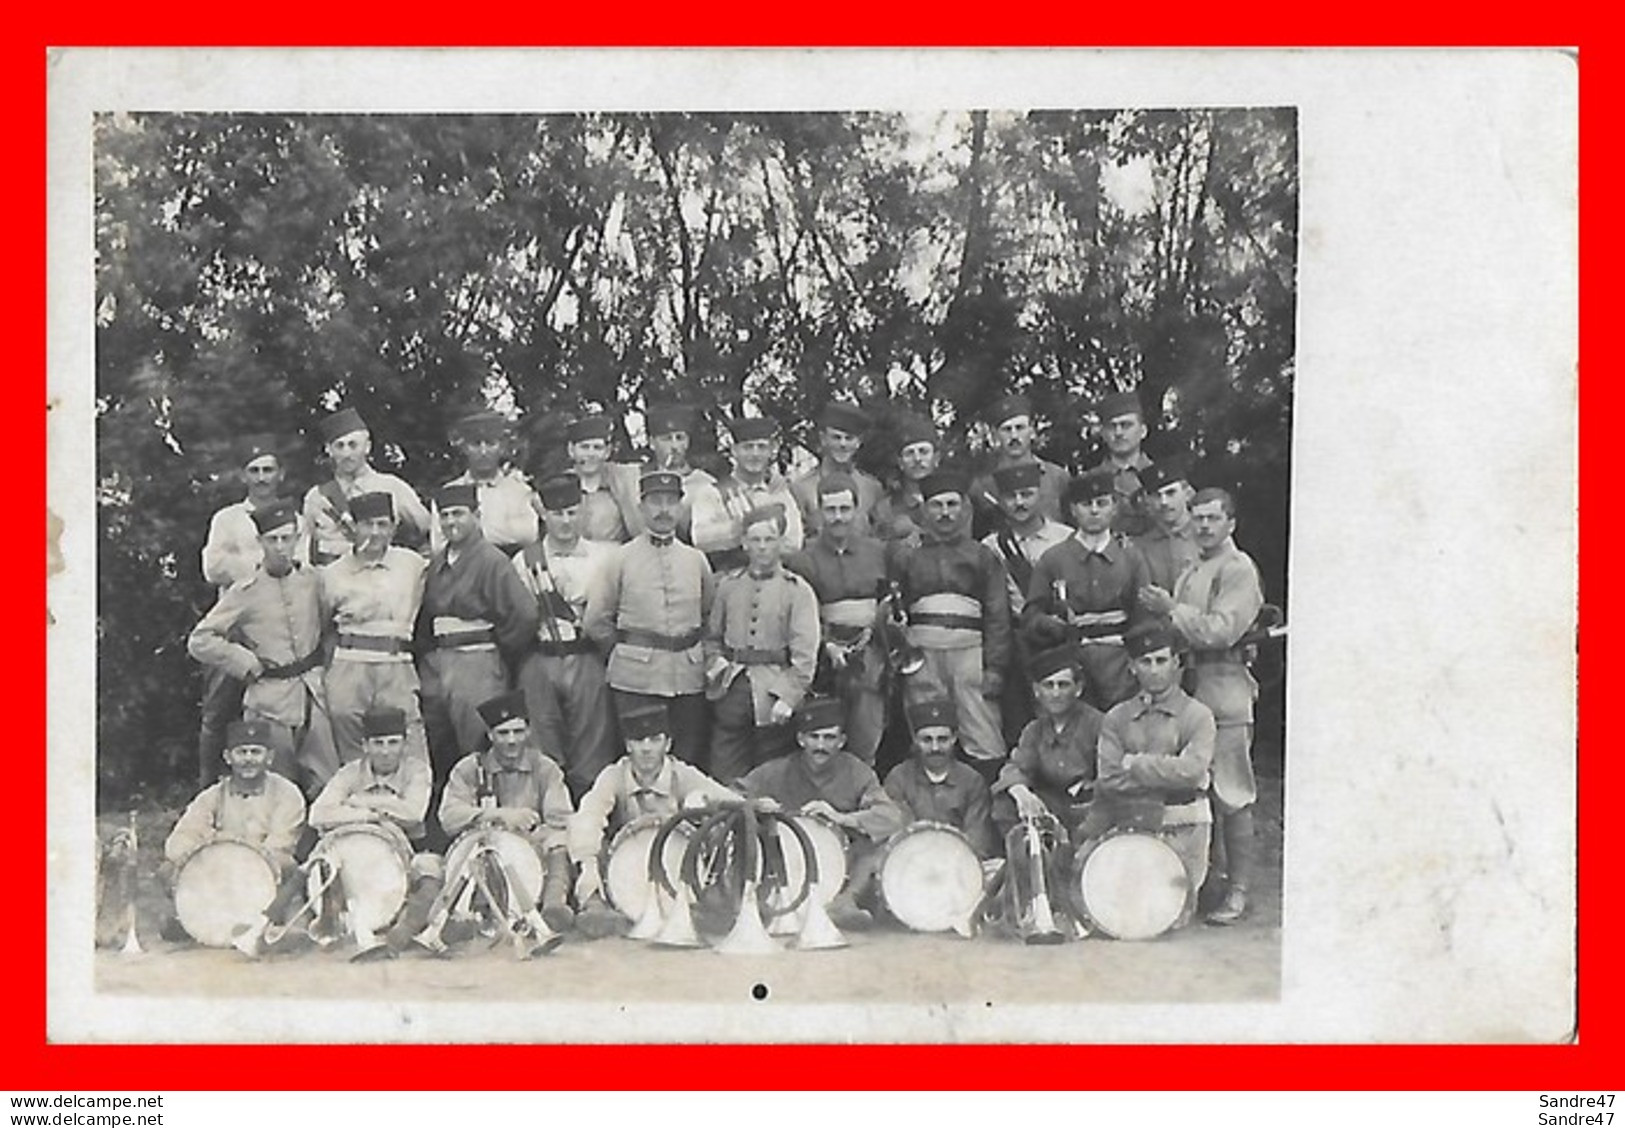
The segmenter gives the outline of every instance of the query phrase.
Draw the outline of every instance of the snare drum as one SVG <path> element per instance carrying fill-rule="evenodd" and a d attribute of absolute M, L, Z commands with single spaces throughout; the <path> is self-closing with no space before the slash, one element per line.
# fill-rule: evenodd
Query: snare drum
<path fill-rule="evenodd" d="M 618 831 L 605 849 L 601 865 L 604 892 L 614 908 L 634 921 L 639 920 L 647 906 L 650 894 L 649 855 L 655 839 L 667 816 L 644 815 L 626 824 Z M 674 884 L 679 880 L 683 858 L 693 833 L 692 827 L 686 822 L 679 824 L 668 837 L 663 849 L 663 862 L 666 872 Z"/>
<path fill-rule="evenodd" d="M 848 874 L 847 840 L 844 832 L 833 824 L 816 815 L 797 814 L 789 816 L 808 836 L 813 846 L 818 870 L 818 883 L 814 890 L 823 904 L 828 905 L 845 885 Z M 785 867 L 788 889 L 798 889 L 805 876 L 807 867 L 798 839 L 791 831 L 780 830 L 780 840 L 784 845 Z"/>
<path fill-rule="evenodd" d="M 397 827 L 366 823 L 350 823 L 326 831 L 311 853 L 310 862 L 325 861 L 335 866 L 344 895 L 349 928 L 354 932 L 378 932 L 388 927 L 402 909 L 409 888 L 411 851 L 403 833 Z"/>
<path fill-rule="evenodd" d="M 237 839 L 220 838 L 200 846 L 182 861 L 176 880 L 174 898 L 177 918 L 188 934 L 204 946 L 222 948 L 230 946 L 236 932 L 257 922 L 275 898 L 278 884 L 277 869 L 269 854 L 259 847 Z"/>
<path fill-rule="evenodd" d="M 984 883 L 982 863 L 966 837 L 958 829 L 943 823 L 924 821 L 912 824 L 894 835 L 887 843 L 878 874 L 881 897 L 888 912 L 909 929 L 920 932 L 966 931 L 984 896 Z"/>
<path fill-rule="evenodd" d="M 516 899 L 513 908 L 522 913 L 535 908 L 540 896 L 543 880 L 543 866 L 537 851 L 528 838 L 505 827 L 474 827 L 461 834 L 452 845 L 446 857 L 446 889 L 455 888 L 470 863 L 490 852 L 496 855 Z"/>
<path fill-rule="evenodd" d="M 1153 939 L 1172 928 L 1181 918 L 1191 889 L 1185 866 L 1172 846 L 1162 836 L 1138 830 L 1119 830 L 1108 834 L 1081 852 L 1077 880 L 1078 902 L 1092 924 L 1109 937 L 1122 940 Z"/>

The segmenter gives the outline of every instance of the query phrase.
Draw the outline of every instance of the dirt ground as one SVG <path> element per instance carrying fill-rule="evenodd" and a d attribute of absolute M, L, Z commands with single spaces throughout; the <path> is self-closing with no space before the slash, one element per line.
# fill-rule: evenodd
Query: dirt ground
<path fill-rule="evenodd" d="M 1195 925 L 1153 941 L 1133 943 L 1094 938 L 1054 947 L 1033 947 L 989 934 L 970 941 L 950 935 L 921 935 L 885 928 L 849 933 L 850 948 L 760 956 L 725 956 L 709 951 L 661 950 L 621 938 L 587 942 L 572 937 L 550 957 L 520 964 L 507 944 L 445 960 L 409 957 L 377 964 L 351 965 L 347 951 L 322 951 L 250 962 L 235 952 L 166 942 L 157 936 L 163 895 L 155 873 L 162 839 L 176 813 L 150 812 L 140 818 L 144 869 L 138 926 L 145 955 L 127 955 L 104 949 L 96 954 L 96 990 L 119 995 L 228 998 L 414 999 L 429 1002 L 549 1000 L 555 1002 L 723 1002 L 768 996 L 786 1003 L 862 1002 L 1071 1003 L 1270 1001 L 1280 990 L 1282 795 L 1280 779 L 1260 779 L 1259 825 L 1263 840 L 1261 880 L 1250 917 L 1229 928 Z"/>

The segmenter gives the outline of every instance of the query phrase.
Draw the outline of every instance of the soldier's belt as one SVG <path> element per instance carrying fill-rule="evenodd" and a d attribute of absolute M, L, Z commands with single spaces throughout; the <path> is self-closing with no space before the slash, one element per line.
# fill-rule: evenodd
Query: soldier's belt
<path fill-rule="evenodd" d="M 731 661 L 745 665 L 789 665 L 789 652 L 787 648 L 772 649 L 724 647 L 724 655 Z"/>
<path fill-rule="evenodd" d="M 1113 609 L 1105 611 L 1091 612 L 1072 611 L 1071 615 L 1072 623 L 1082 629 L 1105 627 L 1118 627 L 1126 624 L 1128 620 L 1128 612 L 1122 609 Z"/>
<path fill-rule="evenodd" d="M 1245 665 L 1245 661 L 1239 649 L 1232 648 L 1223 650 L 1192 651 L 1189 657 L 1192 665 Z"/>
<path fill-rule="evenodd" d="M 983 608 L 981 602 L 972 596 L 951 592 L 936 592 L 921 596 L 914 600 L 908 609 L 911 621 L 919 621 L 921 615 L 956 615 L 976 618 L 979 626 Z"/>
<path fill-rule="evenodd" d="M 451 649 L 478 647 L 487 648 L 495 643 L 494 625 L 487 621 L 478 619 L 465 619 L 453 616 L 435 616 L 431 624 L 437 647 Z"/>
<path fill-rule="evenodd" d="M 260 675 L 260 679 L 285 679 L 297 677 L 310 670 L 319 667 L 322 662 L 322 654 L 320 648 L 305 656 L 287 664 L 264 664 Z"/>
<path fill-rule="evenodd" d="M 828 627 L 867 627 L 873 624 L 878 608 L 878 600 L 871 598 L 848 598 L 824 603 L 821 609 L 823 622 Z"/>
<path fill-rule="evenodd" d="M 680 635 L 668 635 L 663 633 L 633 628 L 621 628 L 617 633 L 619 642 L 631 645 L 675 652 L 681 652 L 689 649 L 700 642 L 703 633 L 698 628 Z"/>
<path fill-rule="evenodd" d="M 386 636 L 339 633 L 337 640 L 338 648 L 351 650 L 372 652 L 392 655 L 405 653 L 409 646 L 407 640 L 390 636 Z"/>
<path fill-rule="evenodd" d="M 537 652 L 545 656 L 558 657 L 592 652 L 595 648 L 589 639 L 582 638 L 554 642 L 550 640 L 540 640 L 537 645 Z"/>
<path fill-rule="evenodd" d="M 1161 799 L 1165 806 L 1181 806 L 1194 803 L 1206 797 L 1207 793 L 1205 790 L 1188 790 L 1180 791 L 1166 792 L 1162 794 Z"/>
<path fill-rule="evenodd" d="M 912 626 L 930 626 L 977 631 L 981 631 L 983 622 L 980 616 L 925 612 L 910 612 L 909 621 Z"/>

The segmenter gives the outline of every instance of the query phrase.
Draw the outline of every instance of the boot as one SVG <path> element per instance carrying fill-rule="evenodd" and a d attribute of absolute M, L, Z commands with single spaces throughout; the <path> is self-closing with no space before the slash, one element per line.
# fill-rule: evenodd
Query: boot
<path fill-rule="evenodd" d="M 405 950 L 415 936 L 427 926 L 434 904 L 443 884 L 441 878 L 429 876 L 419 876 L 412 883 L 403 906 L 394 923 L 384 935 L 384 943 L 391 952 L 396 953 Z"/>
<path fill-rule="evenodd" d="M 590 939 L 600 939 L 613 935 L 624 935 L 631 923 L 625 916 L 609 906 L 600 894 L 594 893 L 582 906 L 576 920 L 580 933 Z"/>
<path fill-rule="evenodd" d="M 549 850 L 544 857 L 545 870 L 541 895 L 541 914 L 546 925 L 555 932 L 562 933 L 570 929 L 576 917 L 569 903 L 571 885 L 570 864 L 566 853 L 563 849 Z"/>

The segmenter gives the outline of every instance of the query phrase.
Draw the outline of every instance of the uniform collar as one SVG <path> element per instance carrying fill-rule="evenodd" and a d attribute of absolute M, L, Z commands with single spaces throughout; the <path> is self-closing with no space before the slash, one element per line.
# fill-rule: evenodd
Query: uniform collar
<path fill-rule="evenodd" d="M 1136 717 L 1142 717 L 1150 712 L 1161 712 L 1171 716 L 1177 716 L 1188 696 L 1177 683 L 1159 697 L 1154 697 L 1142 690 L 1134 699 L 1137 704 Z"/>
<path fill-rule="evenodd" d="M 663 764 L 652 783 L 645 784 L 639 781 L 629 758 L 625 762 L 625 772 L 628 789 L 631 794 L 650 794 L 668 797 L 673 796 L 675 784 L 675 767 L 669 752 Z"/>

